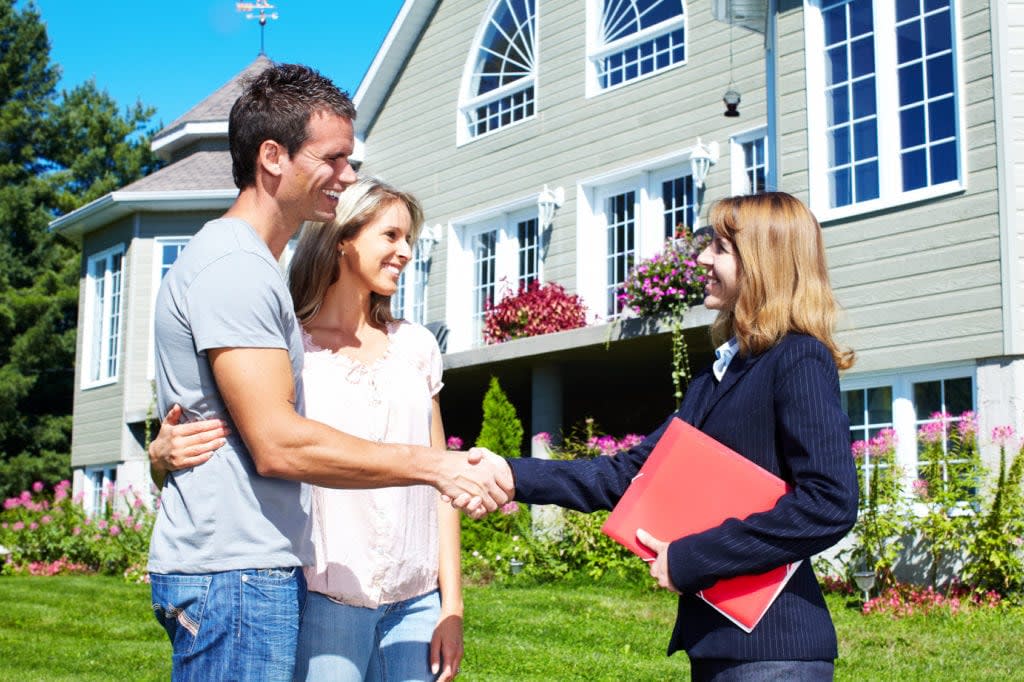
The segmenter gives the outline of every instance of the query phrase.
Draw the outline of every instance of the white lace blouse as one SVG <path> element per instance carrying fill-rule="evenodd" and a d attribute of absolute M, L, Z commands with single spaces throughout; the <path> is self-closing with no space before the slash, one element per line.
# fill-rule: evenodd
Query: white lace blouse
<path fill-rule="evenodd" d="M 312 509 L 315 564 L 304 569 L 309 589 L 346 604 L 371 608 L 421 595 L 438 587 L 438 493 L 434 488 L 422 485 L 365 490 L 341 490 L 313 487 Z M 426 328 L 404 321 L 388 325 L 388 344 L 383 357 L 368 365 L 314 345 L 310 336 L 304 333 L 305 361 L 303 375 L 307 416 L 340 430 L 373 441 L 430 445 L 432 399 L 441 389 L 442 358 L 435 338 Z"/>

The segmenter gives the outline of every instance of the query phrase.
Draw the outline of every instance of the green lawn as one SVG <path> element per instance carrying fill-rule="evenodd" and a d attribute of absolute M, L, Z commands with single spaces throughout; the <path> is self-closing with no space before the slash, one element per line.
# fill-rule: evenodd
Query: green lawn
<path fill-rule="evenodd" d="M 689 676 L 685 656 L 665 657 L 664 652 L 676 608 L 672 595 L 634 586 L 569 583 L 556 586 L 467 587 L 467 655 L 460 679 L 467 681 L 676 680 Z M 93 576 L 49 578 L 2 577 L 0 585 L 0 680 L 116 680 L 120 682 L 169 678 L 169 643 L 151 615 L 147 586 L 129 586 L 119 579 Z M 828 597 L 839 632 L 841 657 L 836 670 L 838 680 L 900 680 L 1024 680 L 1021 649 L 1024 644 L 1024 609 L 976 611 L 968 614 L 894 619 L 884 616 L 861 617 L 852 599 Z"/>

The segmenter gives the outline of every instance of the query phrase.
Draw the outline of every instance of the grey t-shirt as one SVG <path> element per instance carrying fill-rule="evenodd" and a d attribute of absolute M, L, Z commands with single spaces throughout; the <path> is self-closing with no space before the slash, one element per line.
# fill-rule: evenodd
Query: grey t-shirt
<path fill-rule="evenodd" d="M 241 220 L 223 218 L 208 222 L 186 247 L 164 279 L 157 298 L 155 316 L 156 352 L 156 382 L 159 414 L 165 414 L 173 403 L 182 405 L 186 422 L 215 417 L 226 420 L 234 432 L 208 462 L 169 474 L 164 487 L 150 546 L 149 571 L 157 573 L 203 573 L 253 568 L 287 567 L 312 563 L 309 486 L 296 482 L 260 476 L 226 409 L 215 382 L 206 352 L 210 349 L 236 347 L 287 349 L 295 383 L 296 410 L 303 415 L 301 374 L 303 358 L 301 332 L 284 278 L 269 249 L 249 224 Z"/>

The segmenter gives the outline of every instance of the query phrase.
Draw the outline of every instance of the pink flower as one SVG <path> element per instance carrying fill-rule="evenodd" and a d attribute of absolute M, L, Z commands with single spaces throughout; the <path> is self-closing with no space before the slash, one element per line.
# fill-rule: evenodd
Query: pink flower
<path fill-rule="evenodd" d="M 461 450 L 463 446 L 463 441 L 460 437 L 456 436 L 450 436 L 447 438 L 446 445 L 447 449 L 452 450 Z"/>
<path fill-rule="evenodd" d="M 110 535 L 115 537 L 121 534 L 121 528 L 117 525 L 111 525 L 109 531 Z"/>
<path fill-rule="evenodd" d="M 546 445 L 550 445 L 551 441 L 551 437 L 549 433 L 545 432 L 540 432 L 536 434 L 533 437 Z"/>
<path fill-rule="evenodd" d="M 76 536 L 80 535 L 82 530 L 80 526 L 75 526 L 72 531 L 72 535 Z"/>
<path fill-rule="evenodd" d="M 511 501 L 500 507 L 500 512 L 505 515 L 510 515 L 515 513 L 519 511 L 519 506 L 515 501 Z"/>
<path fill-rule="evenodd" d="M 38 523 L 37 523 L 33 521 L 29 525 L 29 530 L 33 530 L 33 531 L 38 529 Z"/>
<path fill-rule="evenodd" d="M 52 521 L 52 517 L 48 515 L 44 515 L 40 520 L 40 521 L 43 525 L 48 524 Z"/>
<path fill-rule="evenodd" d="M 5 500 L 4 505 L 4 509 L 7 510 L 20 506 L 21 500 L 17 498 L 12 497 Z"/>
<path fill-rule="evenodd" d="M 618 448 L 621 451 L 628 450 L 644 441 L 644 437 L 638 434 L 627 434 L 619 441 Z"/>
<path fill-rule="evenodd" d="M 869 452 L 868 442 L 864 440 L 857 440 L 852 443 L 851 448 L 852 455 L 855 460 L 863 459 L 865 455 Z"/>
<path fill-rule="evenodd" d="M 107 529 L 108 523 L 105 519 L 101 519 L 97 521 L 97 527 L 101 530 Z"/>
<path fill-rule="evenodd" d="M 945 438 L 945 422 L 940 421 L 933 421 L 922 424 L 918 431 L 918 436 L 922 443 L 931 444 L 941 443 Z"/>
<path fill-rule="evenodd" d="M 928 500 L 929 490 L 929 485 L 927 480 L 921 479 L 916 479 L 912 485 L 914 493 L 924 500 Z"/>
<path fill-rule="evenodd" d="M 32 490 L 36 493 L 42 492 L 44 485 L 41 481 L 36 481 L 32 486 Z"/>
<path fill-rule="evenodd" d="M 972 438 L 978 433 L 978 419 L 976 413 L 972 411 L 965 411 L 960 416 L 957 425 L 957 429 L 960 436 L 961 440 L 967 440 Z"/>
<path fill-rule="evenodd" d="M 992 431 L 992 441 L 1000 447 L 1004 448 L 1010 445 L 1010 442 L 1014 435 L 1014 428 L 1010 425 L 995 426 Z"/>

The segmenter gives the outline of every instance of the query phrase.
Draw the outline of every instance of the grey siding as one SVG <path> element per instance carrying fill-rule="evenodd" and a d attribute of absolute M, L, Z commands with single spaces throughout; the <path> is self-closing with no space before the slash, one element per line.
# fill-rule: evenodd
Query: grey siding
<path fill-rule="evenodd" d="M 179 214 L 145 213 L 139 215 L 135 228 L 135 238 L 132 243 L 132 282 L 130 310 L 126 311 L 126 322 L 124 392 L 124 420 L 130 423 L 138 422 L 156 409 L 152 380 L 151 350 L 154 344 L 152 323 L 159 263 L 157 259 L 155 241 L 157 237 L 187 237 L 196 233 L 205 222 L 220 214 L 192 212 Z M 129 444 L 129 451 L 141 457 L 141 452 L 136 445 Z"/>
<path fill-rule="evenodd" d="M 961 18 L 960 49 L 961 107 L 964 117 L 966 164 L 966 191 L 949 196 L 823 224 L 834 287 L 848 315 L 842 339 L 859 353 L 855 372 L 892 370 L 923 365 L 957 362 L 973 363 L 977 358 L 999 356 L 1004 348 L 998 215 L 997 154 L 993 103 L 992 52 L 987 2 L 958 2 Z M 807 124 L 803 10 L 796 7 L 779 16 L 779 85 L 782 188 L 808 199 L 807 145 L 822 143 L 811 139 Z"/>
<path fill-rule="evenodd" d="M 457 217 L 519 199 L 532 199 L 544 184 L 564 187 L 567 201 L 556 214 L 545 264 L 545 279 L 576 289 L 577 181 L 690 147 L 698 137 L 721 144 L 723 157 L 709 175 L 705 204 L 729 192 L 728 138 L 765 121 L 763 36 L 736 28 L 734 54 L 736 85 L 743 94 L 742 119 L 724 119 L 721 95 L 728 86 L 729 43 L 722 38 L 729 28 L 711 19 L 709 2 L 687 2 L 689 14 L 687 64 L 591 98 L 585 98 L 585 28 L 583 4 L 567 1 L 538 3 L 538 68 L 536 117 L 456 147 L 456 124 L 460 80 L 486 4 L 467 0 L 441 1 L 368 135 L 366 169 L 416 194 L 423 201 L 428 222 L 445 224 Z M 428 302 L 428 319 L 441 319 L 444 314 L 446 254 L 444 247 L 434 250 Z"/>
<path fill-rule="evenodd" d="M 71 453 L 72 467 L 120 461 L 121 457 L 123 429 L 122 412 L 124 389 L 126 338 L 122 337 L 117 380 L 110 384 L 82 389 L 82 365 L 84 334 L 79 332 L 76 344 L 76 363 Z M 133 231 L 131 218 L 124 218 L 103 229 L 88 234 L 83 240 L 79 303 L 79 320 L 85 320 L 85 292 L 87 259 L 92 255 L 119 244 L 125 245 L 124 278 L 121 285 L 125 314 L 121 317 L 123 335 L 131 301 L 132 266 L 131 242 Z"/>

